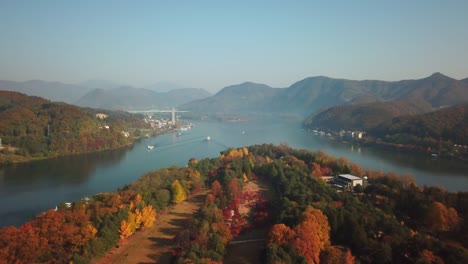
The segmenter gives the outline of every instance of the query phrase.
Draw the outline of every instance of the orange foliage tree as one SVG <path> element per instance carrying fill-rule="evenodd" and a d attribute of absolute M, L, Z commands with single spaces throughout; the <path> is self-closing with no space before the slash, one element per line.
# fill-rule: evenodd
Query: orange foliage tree
<path fill-rule="evenodd" d="M 333 246 L 329 246 L 324 252 L 323 250 L 320 256 L 320 262 L 324 264 L 354 264 L 355 262 L 355 257 L 351 254 L 351 250 L 339 247 Z"/>
<path fill-rule="evenodd" d="M 302 220 L 295 228 L 296 237 L 293 243 L 298 253 L 306 258 L 309 263 L 320 263 L 320 252 L 331 244 L 329 236 L 330 228 L 327 217 L 319 210 L 311 207 L 308 207 L 302 216 Z"/>
<path fill-rule="evenodd" d="M 427 211 L 426 218 L 426 222 L 430 230 L 435 232 L 439 231 L 443 231 L 456 230 L 459 226 L 461 220 L 456 210 L 452 208 L 447 209 L 445 205 L 439 202 L 433 202 Z"/>
<path fill-rule="evenodd" d="M 291 229 L 287 226 L 284 224 L 277 224 L 273 226 L 268 234 L 267 241 L 268 245 L 274 243 L 280 245 L 284 243 L 289 243 L 296 236 L 295 231 Z"/>
<path fill-rule="evenodd" d="M 322 173 L 321 166 L 318 164 L 314 162 L 313 161 L 312 166 L 313 166 L 311 174 L 312 176 L 318 178 L 322 177 Z"/>
<path fill-rule="evenodd" d="M 211 190 L 214 197 L 218 198 L 222 197 L 223 193 L 223 188 L 219 182 L 217 180 L 213 182 L 211 186 Z"/>

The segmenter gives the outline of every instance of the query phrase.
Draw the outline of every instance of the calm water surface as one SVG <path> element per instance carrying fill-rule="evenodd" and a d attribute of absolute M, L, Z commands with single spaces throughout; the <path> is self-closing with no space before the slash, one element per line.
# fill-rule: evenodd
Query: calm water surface
<path fill-rule="evenodd" d="M 195 122 L 195 128 L 183 132 L 182 136 L 177 138 L 175 134 L 168 134 L 140 141 L 131 148 L 92 154 L 65 157 L 54 159 L 0 167 L 0 226 L 21 224 L 40 212 L 52 208 L 61 203 L 76 200 L 102 192 L 115 190 L 137 179 L 146 172 L 174 165 L 184 166 L 190 158 L 217 157 L 221 151 L 229 147 L 239 147 L 253 144 L 270 143 L 276 144 L 287 143 L 292 147 L 314 150 L 320 149 L 333 156 L 344 157 L 366 168 L 380 169 L 401 173 L 410 173 L 415 177 L 419 185 L 438 185 L 454 191 L 468 191 L 468 165 L 461 162 L 442 160 L 433 160 L 429 157 L 408 155 L 403 153 L 387 152 L 370 148 L 363 148 L 331 141 L 316 136 L 302 129 L 299 122 L 280 120 L 269 121 L 265 120 L 254 122 L 225 123 L 215 122 Z M 155 150 L 147 151 L 147 145 L 155 145 Z M 203 141 L 208 135 L 212 138 L 211 142 Z"/>

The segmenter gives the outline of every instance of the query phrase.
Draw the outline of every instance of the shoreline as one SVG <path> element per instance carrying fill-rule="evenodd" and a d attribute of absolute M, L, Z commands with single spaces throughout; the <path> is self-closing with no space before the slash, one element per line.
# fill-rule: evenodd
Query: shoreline
<path fill-rule="evenodd" d="M 91 154 L 122 149 L 129 148 L 133 146 L 137 142 L 141 140 L 146 138 L 145 136 L 141 136 L 137 138 L 134 138 L 133 142 L 116 147 L 103 149 L 99 150 L 82 152 L 75 153 L 59 154 L 55 154 L 44 157 L 27 157 L 15 154 L 4 154 L 0 153 L 0 168 L 3 166 L 15 164 L 32 162 L 37 161 L 46 160 L 63 157 L 81 155 Z M 149 138 L 171 133 L 174 133 L 178 129 L 171 129 L 166 131 L 160 132 L 155 131 Z M 9 159 L 13 158 L 13 160 Z"/>

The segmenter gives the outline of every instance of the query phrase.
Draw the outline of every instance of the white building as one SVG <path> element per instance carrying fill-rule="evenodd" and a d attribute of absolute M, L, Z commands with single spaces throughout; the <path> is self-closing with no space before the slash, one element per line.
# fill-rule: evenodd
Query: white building
<path fill-rule="evenodd" d="M 363 179 L 360 177 L 349 174 L 339 174 L 335 179 L 335 183 L 336 183 L 343 186 L 348 188 L 352 188 L 358 185 L 364 186 L 363 185 Z"/>

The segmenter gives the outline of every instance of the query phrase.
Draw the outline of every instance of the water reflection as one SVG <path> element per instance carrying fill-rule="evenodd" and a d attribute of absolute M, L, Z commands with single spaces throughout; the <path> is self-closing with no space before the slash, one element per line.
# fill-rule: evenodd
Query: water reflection
<path fill-rule="evenodd" d="M 44 184 L 51 185 L 73 185 L 80 184 L 87 181 L 91 174 L 95 171 L 97 167 L 110 167 L 120 162 L 120 161 L 131 148 L 108 151 L 82 155 L 68 156 L 47 160 L 43 160 L 26 163 L 13 164 L 0 168 L 1 182 L 0 187 L 14 188 L 18 186 L 28 186 L 32 188 L 36 185 L 40 185 Z"/>

